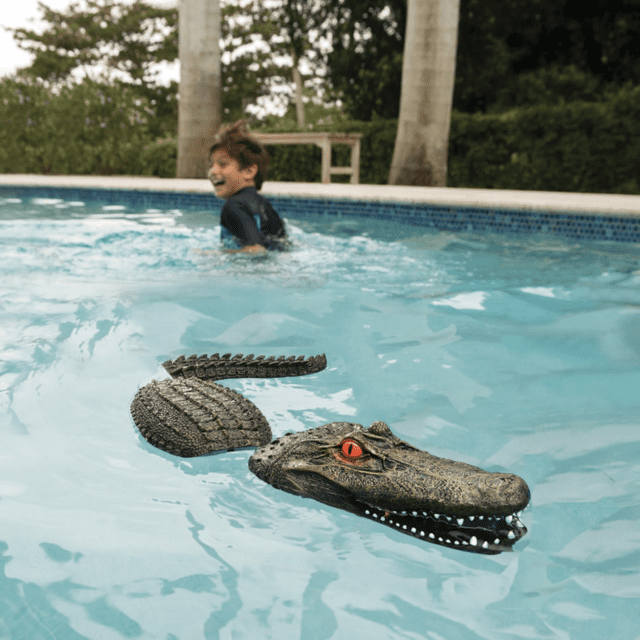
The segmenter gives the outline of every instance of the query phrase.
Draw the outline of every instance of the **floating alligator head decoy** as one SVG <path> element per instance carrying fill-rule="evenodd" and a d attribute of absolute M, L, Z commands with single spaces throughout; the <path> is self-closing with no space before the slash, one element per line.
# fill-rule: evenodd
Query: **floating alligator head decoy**
<path fill-rule="evenodd" d="M 476 553 L 495 554 L 509 550 L 527 531 L 519 518 L 519 512 L 527 506 L 531 495 L 526 483 L 516 475 L 488 472 L 470 465 L 433 456 L 408 444 L 396 437 L 384 422 L 374 422 L 368 429 L 354 423 L 336 422 L 298 433 L 289 433 L 273 441 L 268 421 L 253 403 L 236 392 L 212 381 L 235 378 L 269 378 L 308 375 L 326 368 L 326 356 L 277 358 L 217 355 L 182 357 L 162 364 L 173 378 L 152 382 L 139 390 L 131 406 L 132 417 L 144 438 L 152 445 L 177 456 L 191 457 L 248 447 L 259 448 L 249 460 L 249 469 L 262 480 L 281 490 L 304 497 L 310 497 L 326 504 L 384 524 L 398 531 L 429 542 Z"/>

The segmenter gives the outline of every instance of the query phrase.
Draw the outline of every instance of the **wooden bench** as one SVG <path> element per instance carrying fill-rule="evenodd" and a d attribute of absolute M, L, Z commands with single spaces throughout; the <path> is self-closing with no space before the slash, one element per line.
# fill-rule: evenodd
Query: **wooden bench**
<path fill-rule="evenodd" d="M 359 184 L 360 143 L 362 134 L 354 133 L 349 134 L 343 133 L 316 132 L 300 133 L 262 133 L 252 132 L 252 136 L 264 145 L 309 144 L 314 144 L 322 149 L 322 158 L 321 179 L 322 183 L 331 183 L 331 175 L 350 175 L 350 184 Z M 350 166 L 338 167 L 331 166 L 331 153 L 333 144 L 347 144 L 351 150 Z"/>

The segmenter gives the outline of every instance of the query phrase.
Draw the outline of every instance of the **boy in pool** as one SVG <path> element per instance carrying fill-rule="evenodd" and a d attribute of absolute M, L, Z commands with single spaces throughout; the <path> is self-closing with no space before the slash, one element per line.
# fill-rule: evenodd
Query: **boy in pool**
<path fill-rule="evenodd" d="M 269 202 L 257 192 L 261 187 L 266 175 L 270 159 L 265 149 L 246 130 L 244 123 L 240 121 L 233 125 L 221 128 L 210 150 L 211 166 L 208 176 L 214 187 L 216 195 L 226 200 L 221 213 L 221 240 L 224 248 L 251 253 L 259 253 L 271 249 L 284 249 L 286 244 L 284 223 Z"/>

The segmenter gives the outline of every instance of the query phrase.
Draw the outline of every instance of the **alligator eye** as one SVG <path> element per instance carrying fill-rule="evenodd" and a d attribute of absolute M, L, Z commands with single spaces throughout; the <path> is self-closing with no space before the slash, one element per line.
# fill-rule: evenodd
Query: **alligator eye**
<path fill-rule="evenodd" d="M 350 459 L 357 459 L 363 455 L 363 451 L 360 445 L 356 441 L 350 439 L 344 440 L 341 445 L 341 451 L 344 457 Z"/>

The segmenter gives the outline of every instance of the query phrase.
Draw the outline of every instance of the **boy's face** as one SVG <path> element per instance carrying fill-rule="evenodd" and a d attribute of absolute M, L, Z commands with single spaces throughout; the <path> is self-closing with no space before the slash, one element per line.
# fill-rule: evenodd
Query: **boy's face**
<path fill-rule="evenodd" d="M 220 148 L 213 151 L 211 158 L 212 166 L 208 172 L 208 176 L 214 187 L 217 196 L 226 199 L 232 196 L 243 188 L 250 186 L 255 186 L 255 177 L 258 169 L 257 165 L 253 165 L 244 169 L 240 167 L 238 161 L 233 159 L 224 149 Z"/>

